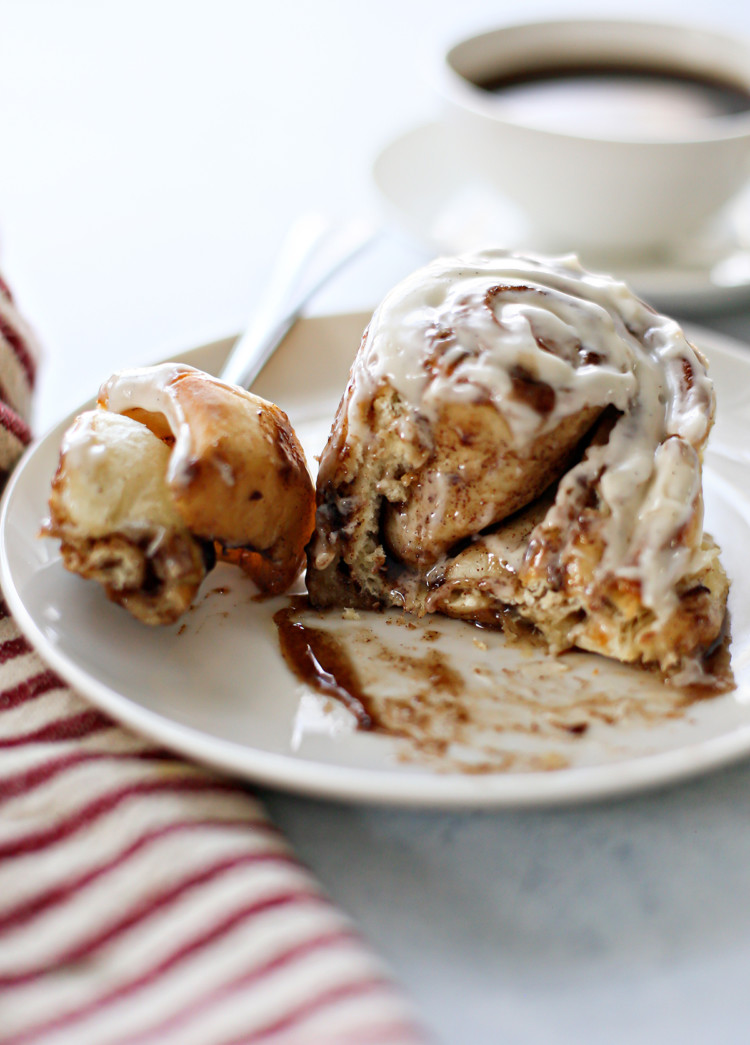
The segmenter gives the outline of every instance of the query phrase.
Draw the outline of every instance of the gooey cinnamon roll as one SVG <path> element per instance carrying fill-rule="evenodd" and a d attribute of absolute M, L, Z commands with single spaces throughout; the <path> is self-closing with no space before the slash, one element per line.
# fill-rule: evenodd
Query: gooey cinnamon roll
<path fill-rule="evenodd" d="M 505 626 L 518 619 L 537 628 L 555 653 L 575 646 L 626 661 L 655 665 L 666 675 L 686 680 L 700 673 L 701 658 L 721 635 L 729 586 L 713 540 L 703 532 L 701 456 L 714 418 L 715 401 L 704 358 L 674 321 L 653 311 L 618 280 L 584 271 L 575 257 L 548 258 L 489 251 L 436 261 L 406 279 L 383 300 L 366 331 L 319 466 L 316 531 L 308 553 L 307 585 L 314 606 L 400 606 L 412 613 L 438 612 L 488 625 Z"/>

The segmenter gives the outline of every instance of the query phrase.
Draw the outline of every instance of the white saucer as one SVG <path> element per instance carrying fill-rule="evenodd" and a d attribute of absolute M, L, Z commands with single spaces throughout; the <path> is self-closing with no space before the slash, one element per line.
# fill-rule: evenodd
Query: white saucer
<path fill-rule="evenodd" d="M 545 251 L 545 244 L 530 240 L 522 214 L 487 183 L 469 174 L 450 146 L 447 133 L 439 123 L 427 123 L 404 134 L 386 146 L 373 163 L 373 179 L 392 217 L 405 230 L 438 253 L 454 253 L 489 245 Z M 621 263 L 611 257 L 604 259 L 581 252 L 581 261 L 591 269 L 605 269 L 628 282 L 637 293 L 666 311 L 696 313 L 750 301 L 750 185 L 715 229 L 699 241 L 678 245 L 670 257 L 636 264 L 629 258 Z"/>

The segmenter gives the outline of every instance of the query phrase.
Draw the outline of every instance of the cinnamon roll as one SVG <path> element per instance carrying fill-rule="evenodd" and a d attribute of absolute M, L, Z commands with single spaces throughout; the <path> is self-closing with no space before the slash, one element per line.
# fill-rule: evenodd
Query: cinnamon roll
<path fill-rule="evenodd" d="M 50 515 L 42 533 L 60 539 L 63 562 L 68 569 L 99 581 L 112 598 L 148 624 L 171 623 L 187 608 L 217 556 L 240 565 L 265 594 L 286 590 L 301 570 L 314 519 L 314 493 L 303 450 L 285 414 L 277 406 L 187 365 L 168 364 L 117 373 L 101 387 L 97 409 L 81 415 L 65 435 L 49 501 Z"/>
<path fill-rule="evenodd" d="M 728 588 L 716 545 L 703 531 L 701 456 L 713 421 L 715 401 L 704 358 L 674 321 L 653 311 L 617 280 L 584 271 L 575 258 L 521 257 L 496 250 L 439 260 L 406 279 L 383 300 L 366 331 L 319 466 L 316 529 L 308 554 L 307 586 L 314 606 L 398 606 L 417 614 L 437 612 L 492 626 L 533 625 L 556 653 L 574 646 L 626 661 L 657 666 L 665 675 L 686 679 L 700 673 L 701 658 L 722 632 Z"/>

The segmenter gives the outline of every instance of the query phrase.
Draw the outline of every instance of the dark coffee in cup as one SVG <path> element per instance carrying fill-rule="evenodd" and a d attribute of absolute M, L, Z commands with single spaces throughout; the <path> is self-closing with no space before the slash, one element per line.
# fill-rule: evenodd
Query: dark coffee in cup
<path fill-rule="evenodd" d="M 550 128 L 580 131 L 618 137 L 649 132 L 659 135 L 679 134 L 681 130 L 695 129 L 696 122 L 750 111 L 750 91 L 742 85 L 710 76 L 668 67 L 587 62 L 579 64 L 524 68 L 475 81 L 476 86 L 494 96 L 506 117 Z"/>

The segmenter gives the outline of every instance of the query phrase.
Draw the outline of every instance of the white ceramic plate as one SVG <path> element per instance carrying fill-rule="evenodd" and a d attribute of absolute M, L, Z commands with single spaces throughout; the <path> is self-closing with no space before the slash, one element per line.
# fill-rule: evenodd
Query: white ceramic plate
<path fill-rule="evenodd" d="M 413 129 L 385 146 L 373 164 L 373 179 L 393 219 L 417 240 L 440 253 L 454 253 L 490 245 L 545 252 L 545 245 L 535 240 L 530 243 L 523 216 L 493 188 L 472 174 L 452 149 L 443 126 L 431 122 Z M 668 259 L 635 265 L 632 261 L 581 255 L 587 268 L 612 271 L 648 300 L 668 312 L 685 312 L 692 314 L 747 301 L 750 297 L 750 187 L 711 232 L 698 241 L 678 244 Z"/>
<path fill-rule="evenodd" d="M 420 717 L 407 714 L 404 739 L 354 730 L 349 712 L 317 698 L 291 675 L 280 655 L 272 614 L 288 601 L 256 602 L 251 585 L 238 570 L 222 567 L 207 579 L 193 609 L 177 625 L 153 631 L 105 599 L 99 587 L 65 572 L 55 542 L 37 538 L 65 422 L 35 445 L 18 468 L 5 494 L 0 521 L 0 577 L 5 596 L 24 633 L 59 674 L 95 704 L 124 723 L 179 752 L 243 778 L 306 793 L 342 799 L 443 806 L 505 806 L 569 802 L 625 792 L 683 778 L 750 754 L 750 494 L 750 351 L 704 331 L 693 334 L 709 355 L 721 407 L 706 462 L 706 522 L 722 545 L 724 561 L 731 576 L 732 654 L 737 690 L 684 708 L 649 674 L 579 653 L 558 659 L 505 646 L 503 636 L 453 621 L 427 619 L 417 625 L 396 614 L 365 615 L 359 620 L 330 619 L 361 652 L 363 671 L 380 680 L 386 705 L 410 711 L 412 699 L 431 714 L 426 733 Z M 256 383 L 258 392 L 279 402 L 289 413 L 311 456 L 323 446 L 366 316 L 322 317 L 300 322 Z M 412 683 L 402 665 L 429 666 L 438 657 L 451 662 L 464 679 L 463 716 L 455 716 L 456 701 L 440 685 Z M 208 370 L 218 369 L 230 342 L 222 342 L 186 353 L 185 359 Z M 381 655 L 387 648 L 400 654 L 396 667 Z M 512 676 L 523 684 L 511 692 L 506 684 Z"/>

